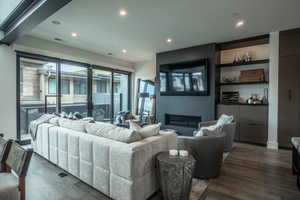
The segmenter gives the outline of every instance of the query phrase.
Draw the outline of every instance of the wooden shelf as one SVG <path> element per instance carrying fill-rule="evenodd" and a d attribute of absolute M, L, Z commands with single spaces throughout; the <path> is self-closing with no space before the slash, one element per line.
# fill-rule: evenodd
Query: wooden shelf
<path fill-rule="evenodd" d="M 261 84 L 267 84 L 270 82 L 266 81 L 260 81 L 258 82 L 239 82 L 225 83 L 220 83 L 221 86 L 228 85 L 246 85 Z"/>
<path fill-rule="evenodd" d="M 253 106 L 268 106 L 268 104 L 254 104 L 240 103 L 220 103 L 222 102 L 218 103 L 218 105 L 238 105 Z"/>
<path fill-rule="evenodd" d="M 231 67 L 242 66 L 253 65 L 258 64 L 262 64 L 269 63 L 269 59 L 266 59 L 262 60 L 256 60 L 244 63 L 231 63 L 223 64 L 219 64 L 216 66 L 220 68 L 227 67 Z"/>

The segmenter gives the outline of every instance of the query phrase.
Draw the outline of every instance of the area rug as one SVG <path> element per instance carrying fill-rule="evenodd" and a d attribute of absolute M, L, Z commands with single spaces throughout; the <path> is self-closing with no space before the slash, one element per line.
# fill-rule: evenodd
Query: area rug
<path fill-rule="evenodd" d="M 205 199 L 206 195 L 206 191 L 208 187 L 209 180 L 205 180 L 197 179 L 194 178 L 192 181 L 192 189 L 189 200 L 201 200 Z M 223 163 L 227 157 L 228 157 L 229 153 L 223 153 Z"/>

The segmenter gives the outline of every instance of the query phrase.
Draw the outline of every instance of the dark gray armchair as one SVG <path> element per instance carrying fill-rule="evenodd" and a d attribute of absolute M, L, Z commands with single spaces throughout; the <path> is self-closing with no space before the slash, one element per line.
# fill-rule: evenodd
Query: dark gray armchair
<path fill-rule="evenodd" d="M 178 136 L 177 145 L 179 150 L 187 150 L 196 159 L 196 163 L 194 177 L 197 178 L 204 179 L 215 178 L 219 176 L 223 160 L 223 153 L 225 137 L 225 132 L 217 136 L 202 136 L 194 137 L 182 136 Z"/>
<path fill-rule="evenodd" d="M 225 137 L 224 152 L 229 152 L 231 151 L 233 146 L 234 140 L 236 129 L 236 122 L 233 122 L 229 124 L 225 124 L 222 129 L 222 133 L 223 131 L 226 135 Z M 199 128 L 204 127 L 215 125 L 218 122 L 216 121 L 210 121 L 206 122 L 203 122 L 199 123 Z"/>

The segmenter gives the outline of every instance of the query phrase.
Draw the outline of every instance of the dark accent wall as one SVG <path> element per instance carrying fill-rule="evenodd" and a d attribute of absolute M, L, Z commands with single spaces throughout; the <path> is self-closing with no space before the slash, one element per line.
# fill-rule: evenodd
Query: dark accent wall
<path fill-rule="evenodd" d="M 202 116 L 202 121 L 206 121 L 215 119 L 215 79 L 215 60 L 216 44 L 208 44 L 206 45 L 197 46 L 166 52 L 158 53 L 156 56 L 156 62 L 157 72 L 156 85 L 157 105 L 156 109 L 157 111 L 157 121 L 162 122 L 163 128 L 169 128 L 176 129 L 180 133 L 186 135 L 191 135 L 194 129 L 185 127 L 165 126 L 164 118 L 166 113 L 169 114 L 185 115 L 196 116 Z M 160 88 L 159 77 L 160 65 L 167 64 L 182 62 L 194 61 L 209 58 L 209 96 L 160 96 Z"/>

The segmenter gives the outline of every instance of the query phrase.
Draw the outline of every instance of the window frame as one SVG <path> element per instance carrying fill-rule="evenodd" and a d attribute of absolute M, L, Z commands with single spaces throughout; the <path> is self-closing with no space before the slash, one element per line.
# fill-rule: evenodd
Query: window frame
<path fill-rule="evenodd" d="M 64 64 L 74 64 L 74 65 L 87 68 L 87 99 L 87 104 L 88 116 L 92 116 L 93 107 L 92 94 L 92 85 L 93 81 L 92 70 L 97 69 L 103 70 L 111 72 L 111 82 L 110 91 L 106 91 L 111 93 L 111 106 L 112 108 L 110 112 L 111 114 L 111 124 L 114 120 L 114 90 L 113 85 L 114 73 L 119 73 L 128 75 L 128 110 L 131 110 L 132 105 L 131 104 L 132 76 L 132 72 L 120 70 L 117 70 L 112 68 L 96 65 L 63 59 L 55 57 L 46 56 L 42 55 L 29 53 L 20 51 L 16 51 L 16 71 L 17 69 L 16 78 L 16 93 L 17 99 L 16 103 L 17 117 L 16 124 L 17 122 L 17 140 L 21 142 L 21 134 L 20 129 L 21 131 L 20 123 L 21 117 L 20 113 L 21 103 L 20 95 L 21 97 L 20 82 L 20 58 L 27 58 L 56 63 L 56 90 L 57 94 L 55 94 L 56 98 L 56 112 L 61 113 L 61 96 L 64 95 L 61 88 L 63 79 L 61 73 L 61 65 Z M 69 85 L 69 95 L 71 92 L 70 83 Z"/>

